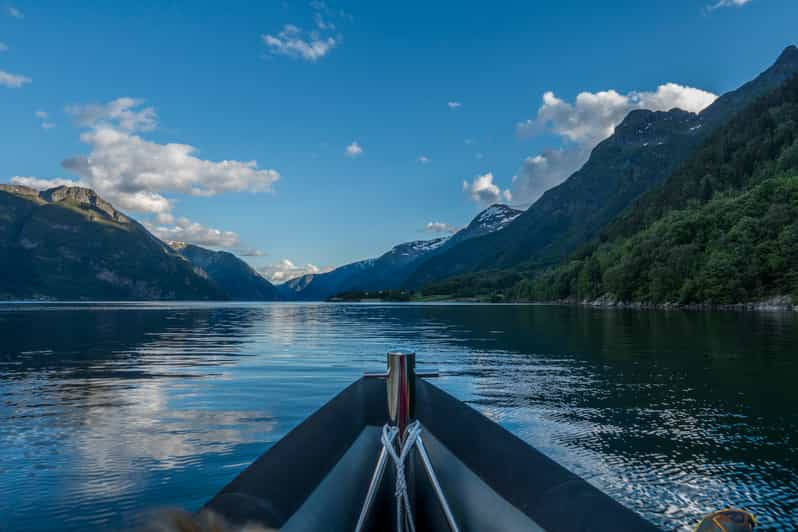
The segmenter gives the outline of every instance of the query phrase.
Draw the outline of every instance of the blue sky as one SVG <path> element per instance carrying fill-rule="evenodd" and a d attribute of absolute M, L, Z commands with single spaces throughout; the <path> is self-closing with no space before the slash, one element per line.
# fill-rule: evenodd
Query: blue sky
<path fill-rule="evenodd" d="M 598 3 L 581 1 L 476 3 L 462 2 L 241 2 L 22 1 L 0 4 L 0 115 L 4 129 L 0 181 L 67 180 L 88 184 L 158 232 L 237 251 L 268 273 L 306 265 L 333 266 L 382 253 L 398 242 L 437 236 L 424 228 L 432 221 L 459 228 L 493 200 L 526 205 L 567 174 L 631 107 L 693 106 L 696 110 L 765 69 L 785 46 L 797 41 L 798 3 L 793 0 L 729 0 L 716 4 L 694 0 Z"/>

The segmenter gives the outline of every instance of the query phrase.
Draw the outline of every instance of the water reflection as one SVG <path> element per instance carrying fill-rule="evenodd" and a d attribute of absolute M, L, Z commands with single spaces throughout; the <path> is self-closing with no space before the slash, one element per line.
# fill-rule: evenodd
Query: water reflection
<path fill-rule="evenodd" d="M 755 511 L 765 528 L 798 528 L 798 457 L 795 449 L 798 364 L 793 354 L 798 331 L 795 314 L 762 314 L 605 311 L 553 307 L 446 305 L 129 305 L 0 305 L 0 529 L 48 529 L 56 520 L 69 529 L 111 528 L 134 523 L 140 509 L 162 504 L 199 505 L 272 443 L 365 370 L 381 368 L 385 350 L 397 346 L 416 348 L 424 365 L 441 369 L 446 376 L 438 384 L 667 529 L 685 528 L 704 512 L 734 503 Z"/>

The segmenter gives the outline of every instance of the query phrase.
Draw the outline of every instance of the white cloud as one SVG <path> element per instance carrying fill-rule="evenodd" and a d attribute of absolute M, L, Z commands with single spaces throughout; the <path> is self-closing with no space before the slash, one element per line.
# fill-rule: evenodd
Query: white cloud
<path fill-rule="evenodd" d="M 272 282 L 277 284 L 308 274 L 313 274 L 324 273 L 332 270 L 332 267 L 319 267 L 310 263 L 303 265 L 297 265 L 288 259 L 284 259 L 277 263 L 265 266 L 259 269 L 259 273 Z"/>
<path fill-rule="evenodd" d="M 265 34 L 261 36 L 263 42 L 272 54 L 300 58 L 310 62 L 315 62 L 326 55 L 339 44 L 340 38 L 330 35 L 322 35 L 318 30 L 306 31 L 292 24 L 286 24 L 277 35 Z M 321 29 L 320 24 L 327 26 L 319 16 L 316 23 L 320 30 L 327 30 L 327 27 Z"/>
<path fill-rule="evenodd" d="M 154 225 L 146 224 L 148 229 L 160 239 L 166 241 L 176 241 L 189 243 L 214 248 L 221 248 L 234 250 L 241 247 L 241 241 L 239 235 L 232 231 L 225 231 L 204 226 L 197 222 L 192 221 L 186 218 L 180 218 L 174 221 L 174 225 L 169 226 L 165 225 Z"/>
<path fill-rule="evenodd" d="M 363 154 L 363 148 L 359 145 L 357 141 L 354 141 L 346 147 L 345 151 L 345 155 L 349 157 L 354 158 L 358 157 Z"/>
<path fill-rule="evenodd" d="M 7 44 L 3 42 L 0 42 L 0 52 L 3 52 L 8 51 L 9 48 Z"/>
<path fill-rule="evenodd" d="M 176 219 L 170 212 L 163 212 L 156 215 L 156 220 L 159 225 L 155 225 L 145 222 L 144 226 L 159 238 L 165 241 L 180 241 L 208 247 L 226 249 L 232 251 L 241 256 L 262 256 L 266 254 L 259 250 L 243 246 L 238 233 L 206 227 L 184 217 Z M 38 190 L 44 190 L 61 186 L 74 186 L 87 187 L 85 183 L 64 178 L 44 179 L 28 176 L 15 176 L 10 179 L 11 184 L 26 186 Z M 133 208 L 115 203 L 115 207 L 128 208 L 132 210 L 148 210 L 153 213 L 153 206 L 147 205 L 147 201 L 158 201 L 149 199 L 145 195 L 133 197 Z M 135 201 L 140 201 L 143 205 L 135 205 Z"/>
<path fill-rule="evenodd" d="M 162 213 L 158 213 L 155 218 L 158 223 L 164 225 L 170 225 L 175 224 L 175 218 L 173 214 L 168 212 L 164 212 Z"/>
<path fill-rule="evenodd" d="M 527 157 L 513 180 L 513 193 L 517 201 L 527 204 L 533 203 L 547 190 L 559 184 L 575 172 L 580 169 L 589 156 L 589 151 L 577 146 L 566 149 L 562 148 L 546 150 L 539 155 Z"/>
<path fill-rule="evenodd" d="M 455 233 L 460 229 L 456 227 L 444 222 L 434 221 L 427 223 L 424 229 L 427 232 L 439 234 L 451 234 Z"/>
<path fill-rule="evenodd" d="M 24 15 L 18 8 L 11 6 L 7 8 L 7 10 L 8 14 L 13 17 L 19 19 L 24 19 Z"/>
<path fill-rule="evenodd" d="M 694 87 L 684 86 L 675 83 L 669 82 L 658 87 L 656 92 L 651 92 L 631 93 L 638 96 L 640 107 L 656 111 L 666 111 L 674 108 L 678 108 L 696 114 L 711 104 L 717 99 L 718 95 Z M 635 99 L 633 95 L 632 102 Z"/>
<path fill-rule="evenodd" d="M 20 88 L 26 84 L 30 83 L 32 81 L 31 78 L 22 75 L 14 74 L 1 70 L 0 71 L 0 85 L 9 88 Z"/>
<path fill-rule="evenodd" d="M 751 2 L 753 0 L 720 0 L 714 4 L 709 5 L 708 7 L 709 11 L 724 7 L 740 7 L 745 5 Z"/>
<path fill-rule="evenodd" d="M 44 190 L 61 186 L 85 186 L 83 183 L 68 179 L 61 178 L 45 179 L 29 176 L 15 176 L 10 179 L 11 183 L 28 187 L 39 190 Z"/>
<path fill-rule="evenodd" d="M 295 24 L 285 24 L 278 34 L 264 34 L 260 37 L 272 55 L 280 55 L 302 59 L 311 62 L 315 62 L 324 57 L 342 42 L 342 37 L 340 33 L 336 33 L 337 28 L 335 21 L 343 19 L 351 21 L 352 17 L 343 11 L 335 11 L 331 9 L 323 2 L 315 0 L 309 3 L 313 11 L 312 15 L 314 28 L 310 30 L 305 30 Z"/>
<path fill-rule="evenodd" d="M 624 94 L 611 90 L 593 93 L 585 92 L 579 93 L 573 103 L 562 100 L 550 91 L 545 93 L 536 117 L 517 124 L 518 132 L 525 135 L 534 135 L 548 131 L 562 138 L 566 145 L 561 148 L 548 150 L 539 155 L 527 158 L 514 180 L 513 190 L 517 201 L 528 203 L 534 202 L 546 190 L 560 183 L 583 165 L 587 160 L 591 151 L 598 143 L 611 135 L 616 127 L 630 111 L 637 109 L 647 109 L 655 111 L 666 111 L 676 107 L 691 112 L 699 112 L 713 102 L 718 96 L 707 91 L 674 83 L 661 84 L 655 92 L 642 92 L 634 91 Z"/>
<path fill-rule="evenodd" d="M 457 109 L 461 107 L 462 107 L 462 103 L 457 101 L 451 101 L 447 102 L 448 109 Z"/>
<path fill-rule="evenodd" d="M 486 174 L 474 177 L 471 183 L 467 181 L 463 181 L 463 191 L 468 193 L 471 199 L 481 204 L 489 205 L 497 202 L 501 199 L 508 201 L 512 201 L 512 193 L 508 190 L 502 191 L 493 181 L 494 177 L 492 173 L 488 172 Z"/>
<path fill-rule="evenodd" d="M 263 256 L 261 251 L 242 246 L 239 235 L 234 232 L 211 228 L 185 218 L 176 218 L 172 212 L 172 201 L 164 195 L 169 193 L 199 196 L 213 196 L 219 193 L 241 191 L 259 192 L 269 191 L 280 176 L 275 170 L 258 169 L 256 161 L 245 162 L 232 160 L 213 162 L 196 157 L 196 147 L 174 143 L 162 144 L 147 141 L 133 131 L 150 130 L 157 127 L 157 115 L 153 108 L 141 108 L 141 101 L 130 98 L 121 98 L 105 104 L 94 104 L 67 108 L 79 124 L 88 128 L 79 138 L 91 147 L 89 155 L 74 156 L 61 164 L 81 177 L 79 182 L 63 179 L 45 180 L 32 177 L 13 177 L 12 182 L 41 189 L 61 185 L 76 185 L 90 187 L 121 210 L 153 214 L 158 225 L 145 224 L 155 234 L 165 240 L 183 241 L 210 247 L 228 249 L 240 255 Z M 34 115 L 43 120 L 50 116 L 45 110 L 38 110 Z"/>
<path fill-rule="evenodd" d="M 713 102 L 718 96 L 696 88 L 683 86 L 673 83 L 669 83 L 659 86 L 656 92 L 631 92 L 623 95 L 614 90 L 602 91 L 596 93 L 584 92 L 578 94 L 573 105 L 559 98 L 551 90 L 543 95 L 543 103 L 538 110 L 537 117 L 518 124 L 519 132 L 533 134 L 548 130 L 573 142 L 593 146 L 613 133 L 614 129 L 632 109 L 647 109 L 655 111 L 666 111 L 676 107 L 691 112 L 698 112 Z"/>
<path fill-rule="evenodd" d="M 49 117 L 49 113 L 43 110 L 38 110 L 34 113 L 37 118 L 42 119 L 41 127 L 46 130 L 52 129 L 52 128 L 56 127 L 56 124 L 47 120 Z"/>
<path fill-rule="evenodd" d="M 424 165 L 429 164 L 431 161 L 432 160 L 428 157 L 424 155 L 422 155 L 418 157 L 417 162 Z"/>
<path fill-rule="evenodd" d="M 104 125 L 110 125 L 128 131 L 149 131 L 155 129 L 158 124 L 158 117 L 156 111 L 151 107 L 140 108 L 143 102 L 142 100 L 127 97 L 123 97 L 104 104 L 96 103 L 81 105 L 68 106 L 66 110 L 72 115 L 79 126 L 86 127 L 98 127 Z"/>
<path fill-rule="evenodd" d="M 197 149 L 191 145 L 175 143 L 161 144 L 149 141 L 133 133 L 134 130 L 151 129 L 157 125 L 155 112 L 151 108 L 135 109 L 141 102 L 128 98 L 122 98 L 104 105 L 76 106 L 69 109 L 79 123 L 90 128 L 79 137 L 92 148 L 88 155 L 76 156 L 63 161 L 62 165 L 79 176 L 100 194 L 123 210 L 161 214 L 171 211 L 172 203 L 164 194 L 175 193 L 197 196 L 213 196 L 220 193 L 245 191 L 256 192 L 270 191 L 280 176 L 275 170 L 257 168 L 256 161 L 243 161 L 227 160 L 216 162 L 196 158 Z"/>

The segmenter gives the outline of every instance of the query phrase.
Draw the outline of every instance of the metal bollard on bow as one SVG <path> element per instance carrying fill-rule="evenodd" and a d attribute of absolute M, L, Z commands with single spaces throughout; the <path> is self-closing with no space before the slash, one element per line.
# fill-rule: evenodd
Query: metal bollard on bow
<path fill-rule="evenodd" d="M 437 377 L 438 373 L 415 373 L 415 353 L 407 351 L 392 351 L 387 354 L 387 372 L 378 374 L 367 374 L 366 377 L 386 379 L 389 421 L 383 428 L 381 439 L 382 447 L 355 530 L 357 532 L 362 532 L 367 518 L 385 471 L 388 459 L 392 460 L 396 469 L 396 486 L 394 491 L 397 513 L 397 532 L 409 531 L 416 532 L 405 477 L 405 465 L 413 448 L 417 449 L 425 470 L 430 480 L 448 524 L 452 532 L 460 532 L 435 473 L 421 436 L 421 425 L 417 420 L 413 421 L 415 402 L 415 377 Z"/>

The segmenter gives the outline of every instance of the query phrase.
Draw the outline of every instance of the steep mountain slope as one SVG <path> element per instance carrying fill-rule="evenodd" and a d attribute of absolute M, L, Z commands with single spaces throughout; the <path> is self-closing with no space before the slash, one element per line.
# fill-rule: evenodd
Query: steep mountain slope
<path fill-rule="evenodd" d="M 121 213 L 91 190 L 78 187 L 58 187 L 41 192 L 22 186 L 0 185 L 0 298 L 113 299 L 226 299 L 224 293 L 210 281 L 197 273 L 187 261 L 133 220 Z"/>
<path fill-rule="evenodd" d="M 407 286 L 416 287 L 456 275 L 483 270 L 509 267 L 522 263 L 531 268 L 538 268 L 557 263 L 578 247 L 598 235 L 609 222 L 643 193 L 655 187 L 671 174 L 715 131 L 741 109 L 758 97 L 773 90 L 798 72 L 798 49 L 790 45 L 781 55 L 775 64 L 752 81 L 738 89 L 721 97 L 698 115 L 676 109 L 666 112 L 632 111 L 616 129 L 614 134 L 597 146 L 584 166 L 561 184 L 548 191 L 521 216 L 503 230 L 458 244 L 428 260 L 407 280 Z"/>
<path fill-rule="evenodd" d="M 494 204 L 479 213 L 466 227 L 452 235 L 437 252 L 442 252 L 461 242 L 498 231 L 506 227 L 524 212 L 502 204 Z"/>
<path fill-rule="evenodd" d="M 477 215 L 468 226 L 449 237 L 408 242 L 396 246 L 378 258 L 361 261 L 343 266 L 327 273 L 306 275 L 278 286 L 282 296 L 289 299 L 322 300 L 342 292 L 356 290 L 379 290 L 399 288 L 413 271 L 427 259 L 458 243 L 502 229 L 523 212 L 498 203 L 486 209 Z"/>
<path fill-rule="evenodd" d="M 242 301 L 271 301 L 280 299 L 277 289 L 245 262 L 234 255 L 224 251 L 214 251 L 182 242 L 169 242 L 170 246 L 192 264 L 206 273 L 208 278 L 212 281 L 228 295 L 230 299 Z"/>
<path fill-rule="evenodd" d="M 609 300 L 634 301 L 657 303 L 712 303 L 721 304 L 756 301 L 773 296 L 791 296 L 798 302 L 798 77 L 750 106 L 719 131 L 676 173 L 659 188 L 645 195 L 609 228 L 608 240 L 582 256 L 531 281 L 523 282 L 514 291 L 514 296 L 541 299 L 579 298 L 592 299 L 601 296 Z"/>
<path fill-rule="evenodd" d="M 340 291 L 347 290 L 359 276 L 366 274 L 371 270 L 376 259 L 368 259 L 345 265 L 328 272 L 316 274 L 307 274 L 291 280 L 276 286 L 283 299 L 315 301 L 324 300 Z"/>

